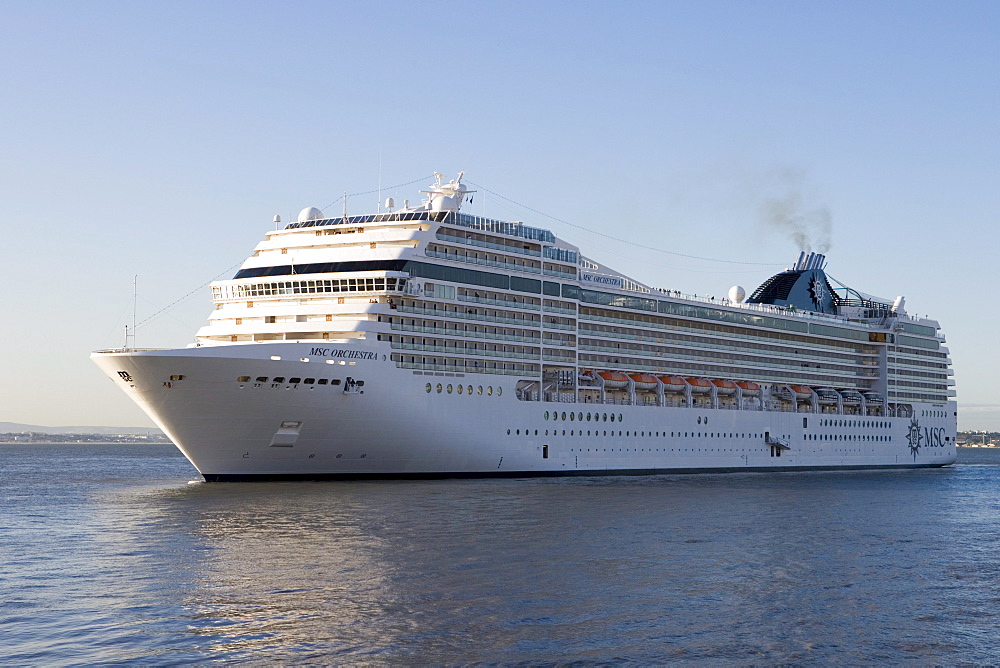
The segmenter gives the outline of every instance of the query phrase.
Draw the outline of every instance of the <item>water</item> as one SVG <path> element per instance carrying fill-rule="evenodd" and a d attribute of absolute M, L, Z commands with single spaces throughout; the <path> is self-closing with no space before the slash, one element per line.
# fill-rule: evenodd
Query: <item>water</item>
<path fill-rule="evenodd" d="M 189 483 L 197 474 L 170 445 L 0 445 L 0 664 L 66 664 L 238 662 L 421 664 L 484 662 L 685 663 L 792 664 L 823 663 L 989 663 L 1000 659 L 997 615 L 1000 610 L 1000 451 L 962 450 L 958 467 L 943 470 L 508 480 L 226 484 Z"/>

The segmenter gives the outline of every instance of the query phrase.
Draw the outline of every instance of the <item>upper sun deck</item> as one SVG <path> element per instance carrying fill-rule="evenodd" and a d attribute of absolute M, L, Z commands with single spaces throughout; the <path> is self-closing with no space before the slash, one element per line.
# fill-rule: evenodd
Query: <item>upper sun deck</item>
<path fill-rule="evenodd" d="M 409 211 L 398 211 L 385 213 L 306 220 L 287 224 L 282 231 L 287 231 L 305 228 L 329 227 L 341 225 L 358 225 L 375 223 L 388 224 L 403 222 L 431 222 L 457 226 L 492 233 L 518 237 L 541 243 L 555 244 L 556 240 L 555 235 L 547 229 L 529 226 L 519 222 L 510 222 L 457 212 Z"/>

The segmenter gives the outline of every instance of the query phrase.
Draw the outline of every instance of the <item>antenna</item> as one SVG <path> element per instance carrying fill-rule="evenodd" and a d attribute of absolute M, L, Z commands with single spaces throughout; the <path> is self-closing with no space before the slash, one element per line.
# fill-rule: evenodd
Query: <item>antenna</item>
<path fill-rule="evenodd" d="M 133 278 L 132 320 L 131 330 L 132 342 L 132 347 L 135 347 L 136 314 L 137 304 L 137 274 Z M 125 332 L 124 351 L 129 351 L 129 336 L 130 328 L 127 323 L 125 326 Z"/>
<path fill-rule="evenodd" d="M 346 224 L 348 215 L 347 203 L 348 195 L 345 190 L 343 197 L 344 201 L 343 212 L 344 223 Z"/>

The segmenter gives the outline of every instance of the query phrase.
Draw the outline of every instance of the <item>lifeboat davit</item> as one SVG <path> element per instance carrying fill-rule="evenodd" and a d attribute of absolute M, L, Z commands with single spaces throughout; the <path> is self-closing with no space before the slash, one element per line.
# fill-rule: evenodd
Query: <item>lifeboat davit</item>
<path fill-rule="evenodd" d="M 634 381 L 636 390 L 652 390 L 656 388 L 657 384 L 656 378 L 652 375 L 648 374 L 631 373 L 627 376 Z"/>
<path fill-rule="evenodd" d="M 708 379 L 702 378 L 690 377 L 685 379 L 691 387 L 692 393 L 706 393 L 710 392 L 713 385 Z"/>
<path fill-rule="evenodd" d="M 738 381 L 735 383 L 742 391 L 743 396 L 751 397 L 758 396 L 761 390 L 759 384 L 749 381 Z"/>
<path fill-rule="evenodd" d="M 836 391 L 830 388 L 820 388 L 816 390 L 817 397 L 820 404 L 833 405 L 838 404 L 839 395 Z"/>
<path fill-rule="evenodd" d="M 602 371 L 597 373 L 604 381 L 604 387 L 608 389 L 618 389 L 626 387 L 628 384 L 629 379 L 626 374 L 619 372 L 612 372 Z"/>
<path fill-rule="evenodd" d="M 731 395 L 736 393 L 737 387 L 736 383 L 730 380 L 722 379 L 712 379 L 711 383 L 716 386 L 718 395 Z"/>
<path fill-rule="evenodd" d="M 871 391 L 861 393 L 868 402 L 881 404 L 883 401 L 882 395 L 877 392 Z"/>
<path fill-rule="evenodd" d="M 679 393 L 684 392 L 688 386 L 688 384 L 683 378 L 676 376 L 659 376 L 659 380 L 663 383 L 666 392 L 675 392 Z"/>

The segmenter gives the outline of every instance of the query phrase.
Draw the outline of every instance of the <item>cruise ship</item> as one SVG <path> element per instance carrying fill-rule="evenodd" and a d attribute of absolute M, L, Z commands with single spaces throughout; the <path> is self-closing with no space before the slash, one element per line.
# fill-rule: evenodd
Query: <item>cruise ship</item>
<path fill-rule="evenodd" d="M 737 285 L 721 300 L 651 287 L 590 257 L 546 229 L 461 212 L 472 191 L 458 178 L 437 174 L 418 205 L 386 203 L 385 212 L 331 218 L 310 206 L 281 229 L 269 230 L 232 279 L 211 284 L 214 310 L 192 344 L 176 349 L 125 348 L 95 351 L 92 360 L 164 431 L 207 481 L 302 479 L 587 475 L 940 467 L 956 460 L 957 407 L 949 353 L 937 321 L 906 314 L 904 298 L 880 299 L 846 286 L 827 275 L 824 255 L 803 251 L 790 268 L 768 278 L 749 295 Z"/>

